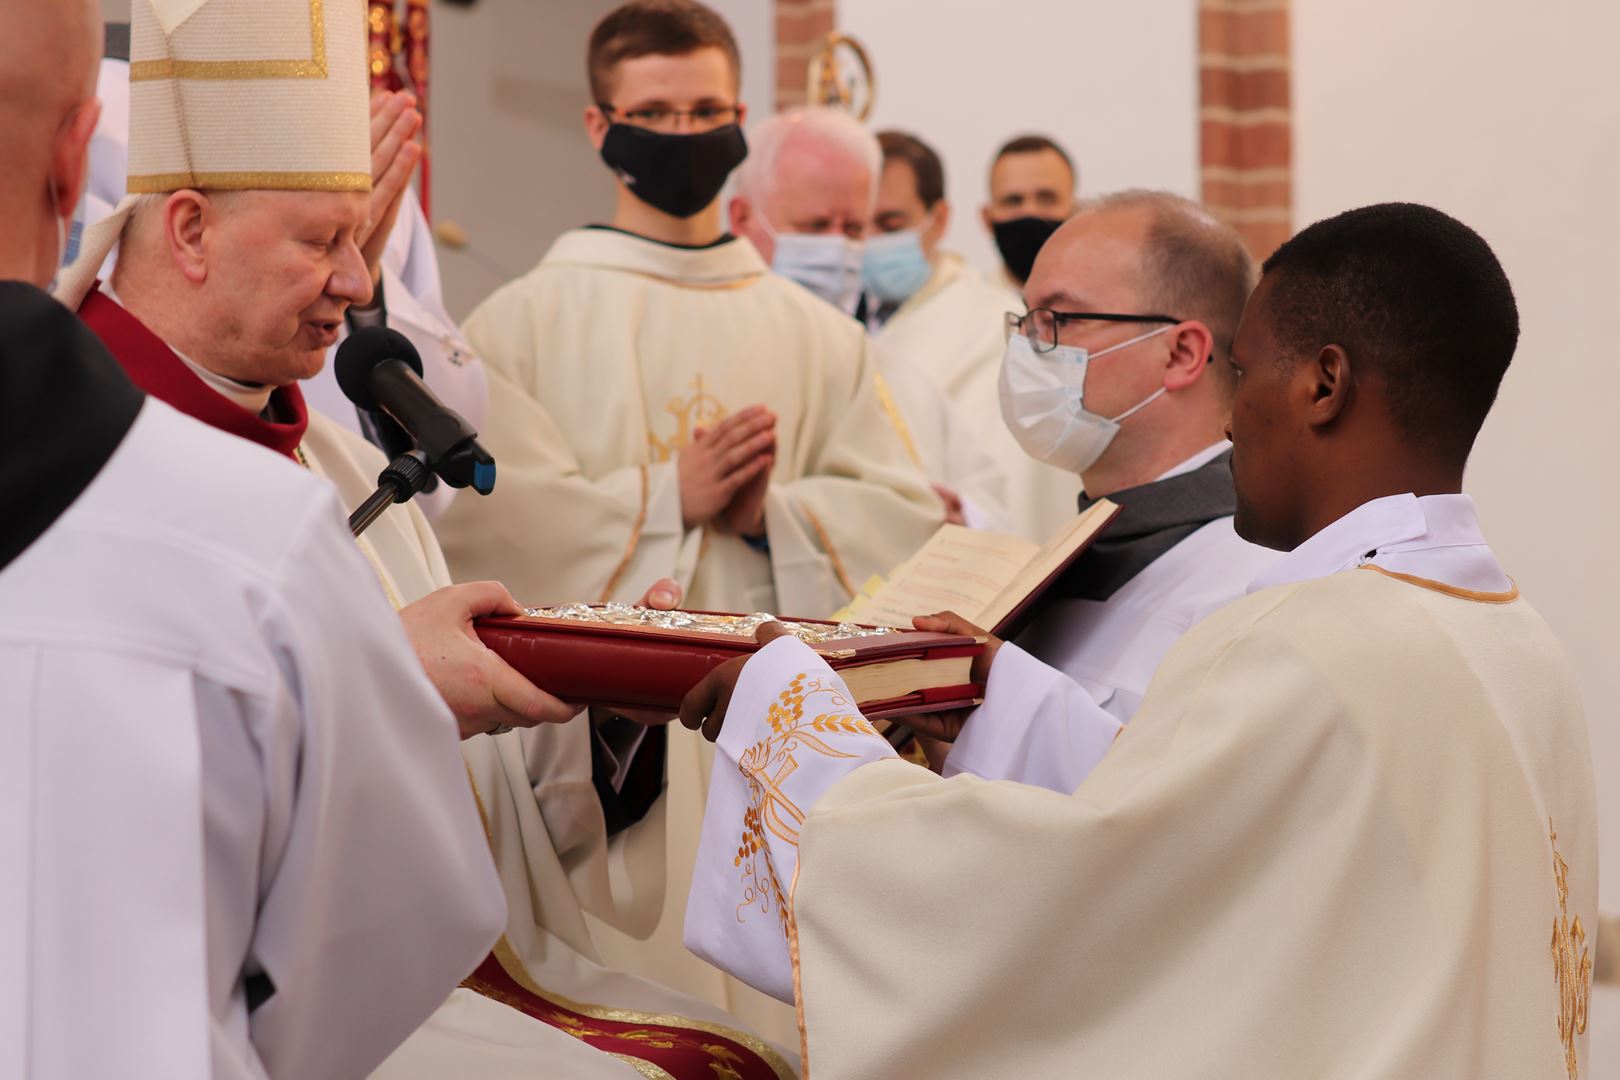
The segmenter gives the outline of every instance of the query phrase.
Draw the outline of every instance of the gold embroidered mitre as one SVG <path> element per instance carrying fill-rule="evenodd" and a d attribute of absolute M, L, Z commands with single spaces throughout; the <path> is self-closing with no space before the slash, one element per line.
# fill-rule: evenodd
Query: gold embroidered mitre
<path fill-rule="evenodd" d="M 370 135 L 364 0 L 132 0 L 128 190 L 132 194 L 175 191 L 181 188 L 370 191 Z"/>

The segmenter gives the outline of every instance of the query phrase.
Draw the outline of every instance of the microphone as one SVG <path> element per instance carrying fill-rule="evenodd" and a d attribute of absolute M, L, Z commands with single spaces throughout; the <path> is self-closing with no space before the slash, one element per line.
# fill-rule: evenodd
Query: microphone
<path fill-rule="evenodd" d="M 386 327 L 365 327 L 354 330 L 336 350 L 335 372 L 339 386 L 350 401 L 363 410 L 380 411 L 395 421 L 414 441 L 427 466 L 445 482 L 457 489 L 470 486 L 481 494 L 489 494 L 495 484 L 496 466 L 494 459 L 477 441 L 477 433 L 460 415 L 443 404 L 422 380 L 423 365 L 415 348 L 401 333 Z"/>

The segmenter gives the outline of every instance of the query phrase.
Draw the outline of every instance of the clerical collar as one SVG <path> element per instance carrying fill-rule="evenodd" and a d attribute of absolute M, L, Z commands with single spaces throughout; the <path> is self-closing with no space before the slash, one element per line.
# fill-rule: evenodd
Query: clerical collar
<path fill-rule="evenodd" d="M 103 341 L 135 385 L 193 418 L 294 459 L 308 425 L 308 412 L 297 383 L 271 390 L 268 409 L 247 409 L 202 379 L 196 370 L 133 315 L 101 291 L 91 290 L 78 311 L 81 319 Z"/>
<path fill-rule="evenodd" d="M 609 231 L 644 241 L 683 251 L 704 251 L 713 249 L 734 241 L 738 238 L 728 231 L 723 232 L 716 240 L 703 244 L 683 244 L 661 240 L 608 224 L 590 224 L 583 227 L 588 230 Z"/>
<path fill-rule="evenodd" d="M 258 416 L 263 416 L 268 406 L 275 387 L 239 381 L 212 371 L 171 345 L 169 347 L 180 360 L 210 388 L 239 407 Z M 110 281 L 103 280 L 98 283 L 99 290 L 115 303 L 123 305 Z"/>
<path fill-rule="evenodd" d="M 1408 493 L 1371 500 L 1324 528 L 1289 553 L 1251 583 L 1248 592 L 1327 576 L 1366 564 L 1476 592 L 1503 593 L 1514 587 L 1482 535 L 1473 498 L 1460 493 L 1419 497 Z"/>
<path fill-rule="evenodd" d="M 62 305 L 34 286 L 19 282 L 0 282 L 0 323 L 6 334 L 4 363 L 0 363 L 0 504 L 7 512 L 0 516 L 0 570 L 7 566 L 46 531 L 90 485 L 132 428 L 145 397 L 123 374 L 92 333 Z"/>

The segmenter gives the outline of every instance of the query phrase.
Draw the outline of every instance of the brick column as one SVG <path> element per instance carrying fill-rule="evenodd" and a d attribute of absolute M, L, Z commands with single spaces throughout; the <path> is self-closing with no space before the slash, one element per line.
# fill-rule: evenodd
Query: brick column
<path fill-rule="evenodd" d="M 1199 0 L 1201 158 L 1203 201 L 1210 210 L 1239 229 L 1257 258 L 1264 258 L 1291 234 L 1292 214 L 1289 0 Z"/>
<path fill-rule="evenodd" d="M 776 106 L 778 110 L 805 103 L 809 63 L 825 36 L 835 29 L 836 0 L 775 0 L 776 20 Z"/>

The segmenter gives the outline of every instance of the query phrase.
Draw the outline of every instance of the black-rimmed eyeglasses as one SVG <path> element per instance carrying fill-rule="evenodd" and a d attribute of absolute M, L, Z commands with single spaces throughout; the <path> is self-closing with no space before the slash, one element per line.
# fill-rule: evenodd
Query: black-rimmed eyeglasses
<path fill-rule="evenodd" d="M 1005 316 L 1004 333 L 1009 340 L 1014 334 L 1022 334 L 1027 337 L 1035 353 L 1052 352 L 1058 346 L 1058 336 L 1064 326 L 1070 323 L 1088 321 L 1149 324 L 1156 323 L 1174 324 L 1184 321 L 1171 316 L 1156 314 L 1128 314 L 1081 312 L 1061 312 L 1048 308 L 1035 308 L 1024 314 L 1007 312 Z"/>

